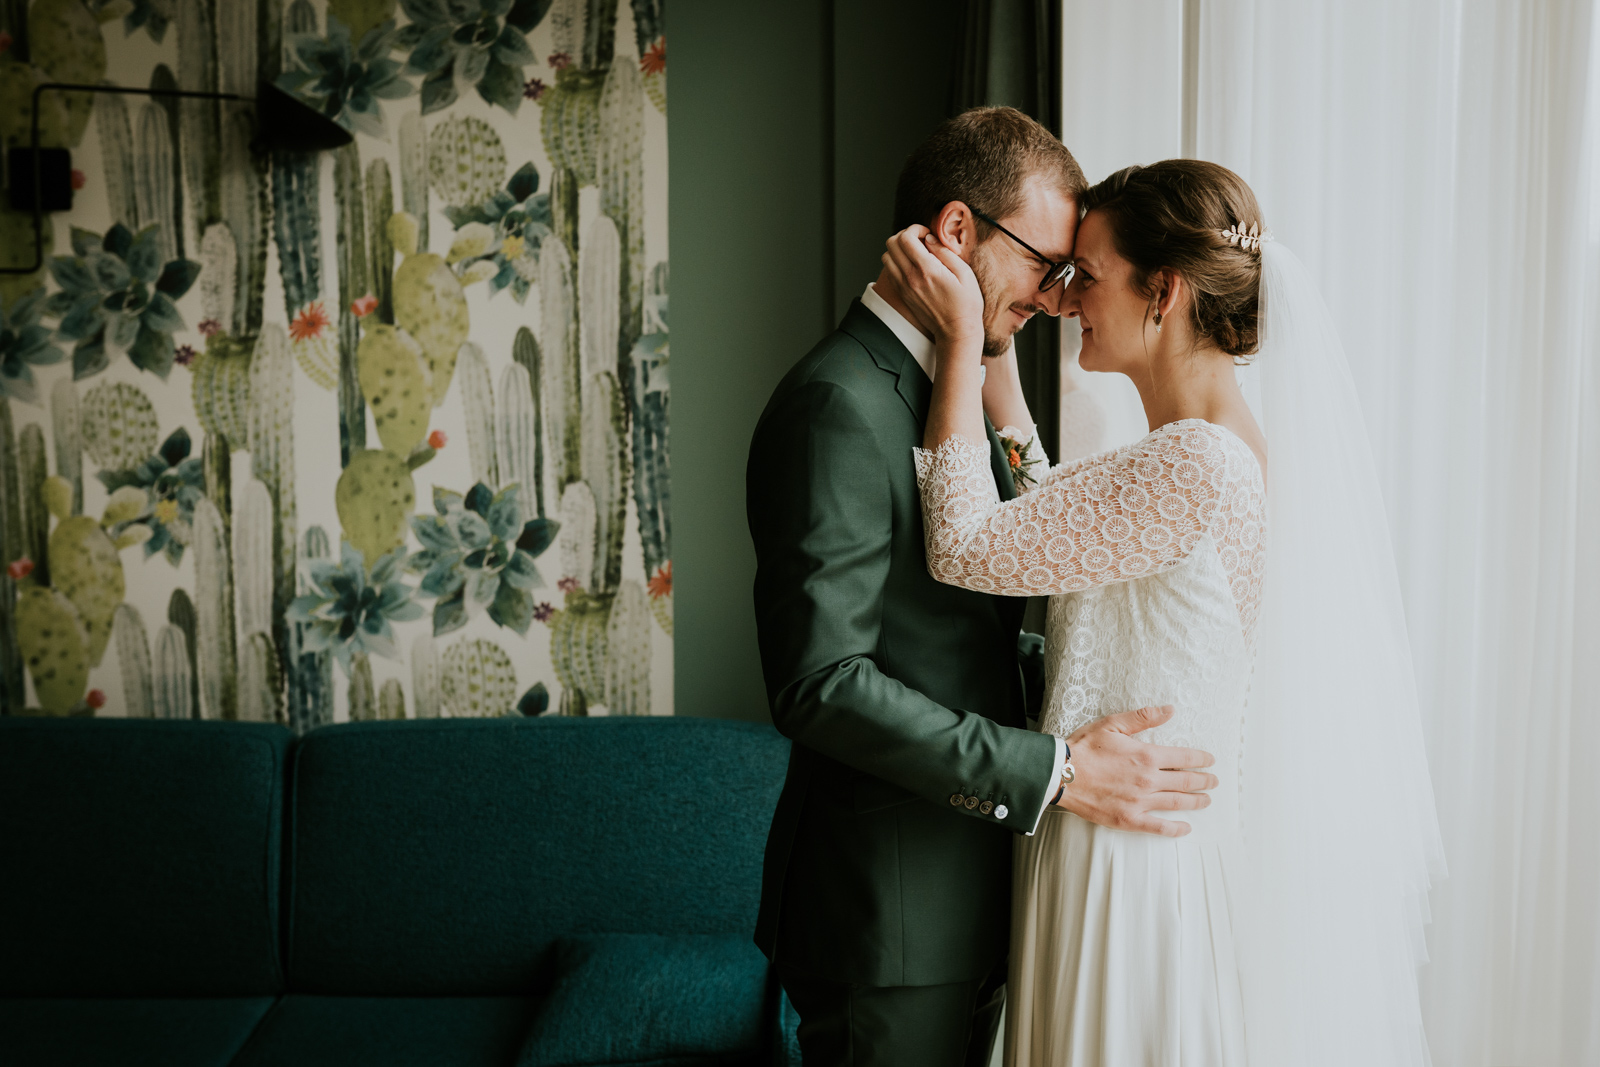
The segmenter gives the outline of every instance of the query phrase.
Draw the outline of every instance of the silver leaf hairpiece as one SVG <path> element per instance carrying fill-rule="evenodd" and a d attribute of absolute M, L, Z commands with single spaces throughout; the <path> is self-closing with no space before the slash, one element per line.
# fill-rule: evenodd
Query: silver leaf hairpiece
<path fill-rule="evenodd" d="M 1253 253 L 1260 254 L 1262 241 L 1271 241 L 1273 237 L 1270 232 L 1262 233 L 1259 223 L 1252 223 L 1247 229 L 1242 222 L 1235 221 L 1228 229 L 1216 231 L 1218 235 L 1232 245 Z"/>

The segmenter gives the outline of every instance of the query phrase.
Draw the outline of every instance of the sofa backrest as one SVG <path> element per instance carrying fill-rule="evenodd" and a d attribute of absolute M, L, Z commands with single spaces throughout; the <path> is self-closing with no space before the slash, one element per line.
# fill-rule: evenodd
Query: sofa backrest
<path fill-rule="evenodd" d="M 338 995 L 491 995 L 538 991 L 554 938 L 586 933 L 749 934 L 754 928 L 765 839 L 787 764 L 789 743 L 768 726 L 691 718 L 542 718 L 366 723 L 320 728 L 295 748 L 289 834 L 288 983 L 291 991 Z"/>
<path fill-rule="evenodd" d="M 281 823 L 289 732 L 277 726 L 219 722 L 48 720 L 0 717 L 0 957 L 0 996 L 268 996 L 283 988 L 278 949 Z"/>

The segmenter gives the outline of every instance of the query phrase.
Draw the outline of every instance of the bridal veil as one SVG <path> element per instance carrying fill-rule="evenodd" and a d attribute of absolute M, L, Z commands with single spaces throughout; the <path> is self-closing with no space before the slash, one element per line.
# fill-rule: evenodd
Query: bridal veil
<path fill-rule="evenodd" d="M 1443 856 L 1426 759 L 1407 631 L 1377 473 L 1354 386 L 1332 317 L 1304 264 L 1276 241 L 1262 247 L 1261 347 L 1249 376 L 1259 375 L 1259 409 L 1268 442 L 1269 545 L 1255 669 L 1245 727 L 1242 784 L 1247 879 L 1233 905 L 1243 919 L 1242 966 L 1251 1063 L 1263 1067 L 1427 1065 L 1418 988 L 1430 878 L 1443 873 Z"/>

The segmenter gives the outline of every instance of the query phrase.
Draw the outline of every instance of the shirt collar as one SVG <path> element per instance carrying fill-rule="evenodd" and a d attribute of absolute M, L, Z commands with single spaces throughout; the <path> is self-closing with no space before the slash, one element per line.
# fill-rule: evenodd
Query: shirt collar
<path fill-rule="evenodd" d="M 891 305 L 868 283 L 861 298 L 863 306 L 872 312 L 895 334 L 930 380 L 934 377 L 935 361 L 934 343 Z"/>

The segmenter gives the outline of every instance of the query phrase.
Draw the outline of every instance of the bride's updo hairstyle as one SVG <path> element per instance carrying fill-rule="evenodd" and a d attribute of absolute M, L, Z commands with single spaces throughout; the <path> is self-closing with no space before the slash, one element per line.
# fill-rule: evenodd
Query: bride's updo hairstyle
<path fill-rule="evenodd" d="M 1100 211 L 1109 225 L 1117 252 L 1133 266 L 1131 283 L 1136 292 L 1154 299 L 1157 293 L 1150 279 L 1160 268 L 1169 268 L 1183 277 L 1193 296 L 1189 316 L 1195 338 L 1241 361 L 1258 350 L 1258 312 L 1261 265 L 1260 249 L 1230 242 L 1222 233 L 1235 227 L 1265 229 L 1258 203 L 1248 184 L 1231 170 L 1211 162 L 1174 158 L 1147 166 L 1128 166 L 1089 188 L 1081 202 L 1084 213 Z"/>

